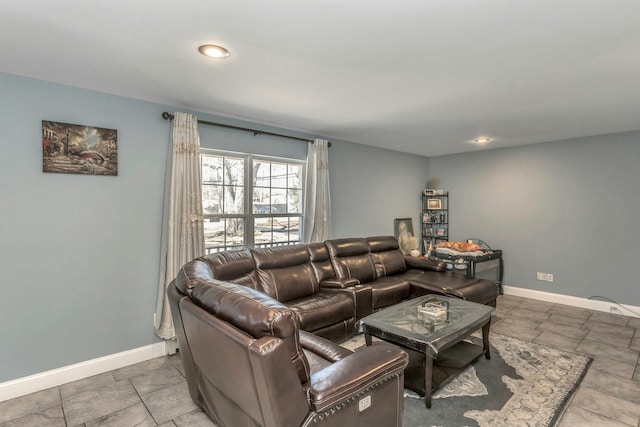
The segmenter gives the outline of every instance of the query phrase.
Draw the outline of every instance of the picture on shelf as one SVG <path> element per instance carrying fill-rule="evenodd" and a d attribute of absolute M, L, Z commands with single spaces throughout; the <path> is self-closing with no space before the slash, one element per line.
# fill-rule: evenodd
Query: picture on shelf
<path fill-rule="evenodd" d="M 439 236 L 445 236 L 446 234 L 446 229 L 442 228 L 436 230 L 436 235 Z"/>
<path fill-rule="evenodd" d="M 442 209 L 442 200 L 440 199 L 427 199 L 427 209 L 435 210 L 439 210 Z"/>
<path fill-rule="evenodd" d="M 422 222 L 424 223 L 428 223 L 430 222 L 430 218 L 429 215 L 430 214 L 424 213 L 422 217 Z"/>
<path fill-rule="evenodd" d="M 426 228 L 425 227 L 424 234 L 427 236 L 433 236 L 434 234 L 434 229 L 430 227 Z"/>

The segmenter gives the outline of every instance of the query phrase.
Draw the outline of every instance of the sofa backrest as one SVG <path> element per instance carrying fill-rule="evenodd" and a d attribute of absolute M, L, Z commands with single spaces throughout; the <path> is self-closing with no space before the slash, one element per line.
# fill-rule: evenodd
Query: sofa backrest
<path fill-rule="evenodd" d="M 363 284 L 373 281 L 377 278 L 375 266 L 371 257 L 369 244 L 365 238 L 348 238 L 340 239 L 328 240 L 324 242 L 328 250 L 333 268 L 337 277 L 342 279 L 350 277 L 357 279 Z"/>
<path fill-rule="evenodd" d="M 381 277 L 405 272 L 407 269 L 403 253 L 400 251 L 397 239 L 392 236 L 376 236 L 366 238 L 370 248 L 371 256 L 375 265 L 377 277 Z"/>
<path fill-rule="evenodd" d="M 211 270 L 211 278 L 240 284 L 249 287 L 253 289 L 257 289 L 257 285 L 256 265 L 251 253 L 248 249 L 240 249 L 220 252 L 211 254 L 198 258 L 198 259 L 206 264 Z"/>
<path fill-rule="evenodd" d="M 280 302 L 284 302 L 311 295 L 319 291 L 319 285 L 312 267 L 309 252 L 305 244 L 292 245 L 267 248 L 250 249 L 256 264 L 259 290 Z"/>
<path fill-rule="evenodd" d="M 310 378 L 310 370 L 308 362 L 300 346 L 299 331 L 299 319 L 293 311 L 279 302 L 258 291 L 244 286 L 216 280 L 210 280 L 206 282 L 195 283 L 191 290 L 191 301 L 216 317 L 256 339 L 270 336 L 280 339 L 284 342 L 301 383 L 307 382 Z"/>
<path fill-rule="evenodd" d="M 318 282 L 331 279 L 337 277 L 332 266 L 327 248 L 323 243 L 312 243 L 307 246 L 310 256 L 311 264 Z"/>

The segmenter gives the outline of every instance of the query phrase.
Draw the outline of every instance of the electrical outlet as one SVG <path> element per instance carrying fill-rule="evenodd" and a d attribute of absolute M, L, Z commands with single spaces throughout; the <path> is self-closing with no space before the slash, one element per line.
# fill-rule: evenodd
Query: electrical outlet
<path fill-rule="evenodd" d="M 537 280 L 543 281 L 552 282 L 553 282 L 553 274 L 549 273 L 537 272 L 537 276 L 536 274 Z"/>

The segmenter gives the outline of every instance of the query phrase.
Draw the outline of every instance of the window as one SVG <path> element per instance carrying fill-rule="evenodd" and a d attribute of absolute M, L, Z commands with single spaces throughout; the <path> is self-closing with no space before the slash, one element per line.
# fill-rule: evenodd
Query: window
<path fill-rule="evenodd" d="M 201 155 L 202 173 L 202 189 L 205 241 L 206 253 L 245 247 L 263 247 L 301 243 L 302 208 L 304 189 L 304 161 L 204 150 Z"/>

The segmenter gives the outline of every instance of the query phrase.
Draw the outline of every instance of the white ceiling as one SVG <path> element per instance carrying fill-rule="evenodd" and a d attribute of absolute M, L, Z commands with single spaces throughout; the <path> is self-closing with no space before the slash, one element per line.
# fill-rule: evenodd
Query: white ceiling
<path fill-rule="evenodd" d="M 1 0 L 0 5 L 0 71 L 179 107 L 253 121 L 348 141 L 429 156 L 557 140 L 640 129 L 640 0 L 237 0 Z M 207 43 L 223 44 L 232 54 L 226 60 L 214 60 L 198 54 L 197 46 Z M 482 148 L 468 142 L 481 135 L 495 140 Z"/>

